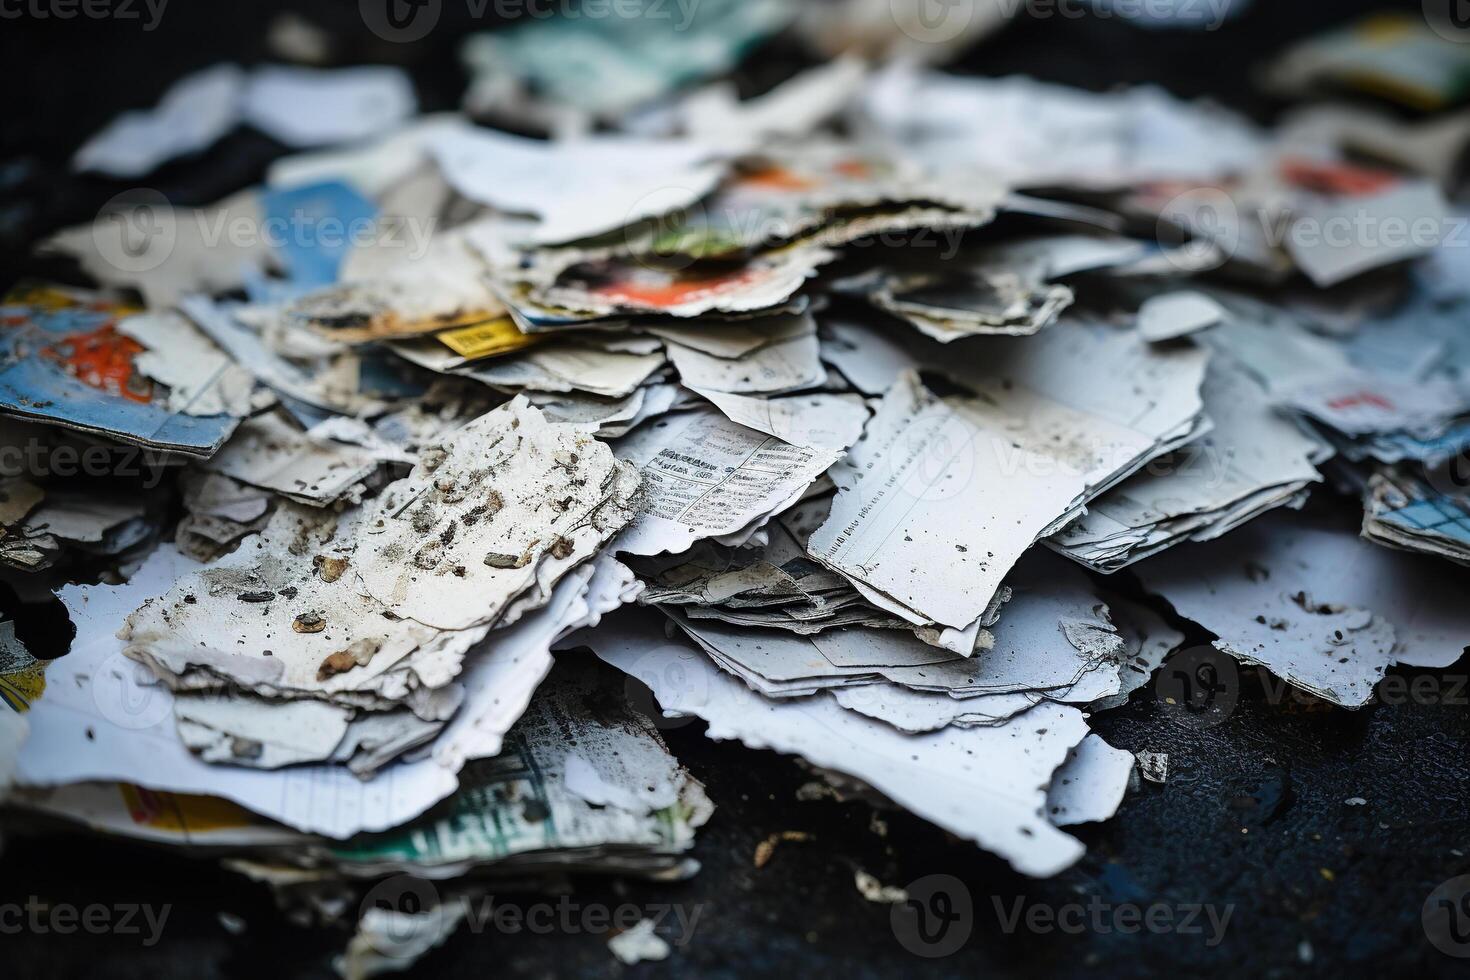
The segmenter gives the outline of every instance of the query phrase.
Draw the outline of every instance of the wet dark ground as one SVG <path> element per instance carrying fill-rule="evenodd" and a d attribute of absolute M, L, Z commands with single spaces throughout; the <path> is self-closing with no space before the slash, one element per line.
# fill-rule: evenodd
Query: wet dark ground
<path fill-rule="evenodd" d="M 1026 880 L 992 857 L 901 811 L 876 811 L 864 802 L 798 801 L 795 792 L 812 778 L 789 758 L 708 741 L 697 723 L 665 732 L 674 753 L 704 782 L 719 808 L 694 847 L 704 870 L 689 882 L 670 885 L 578 877 L 572 899 L 584 906 L 677 903 L 699 917 L 692 938 L 665 962 L 620 968 L 595 931 L 539 935 L 463 930 L 413 971 L 423 977 L 766 975 L 1107 976 L 1464 975 L 1464 964 L 1431 948 L 1421 924 L 1421 907 L 1438 884 L 1470 871 L 1470 720 L 1461 686 L 1470 660 L 1445 672 L 1393 672 L 1436 679 L 1428 696 L 1344 712 L 1300 699 L 1272 700 L 1253 672 L 1246 672 L 1233 715 L 1206 729 L 1162 706 L 1149 688 L 1092 722 L 1118 748 L 1169 753 L 1168 781 L 1141 784 L 1110 823 L 1074 829 L 1089 847 L 1080 864 L 1051 881 Z M 287 925 L 265 886 L 166 851 L 77 836 L 8 837 L 0 861 L 0 908 L 35 897 L 51 903 L 172 905 L 162 940 L 149 948 L 139 935 L 0 933 L 0 975 L 19 977 L 325 977 L 345 935 Z M 50 227 L 87 218 L 121 186 L 69 178 L 56 166 L 75 145 L 122 108 L 150 104 L 174 76 L 221 58 L 258 59 L 271 3 L 211 4 L 174 0 L 160 29 L 147 37 L 109 25 L 0 23 L 0 62 L 13 79 L 0 120 L 0 250 L 11 254 L 3 278 L 45 269 L 15 263 L 16 249 Z M 1095 88 L 1114 81 L 1160 80 L 1185 95 L 1211 94 L 1264 118 L 1276 108 L 1251 91 L 1245 72 L 1288 39 L 1367 4 L 1258 3 L 1243 19 L 1212 35 L 1157 34 L 1103 21 L 1026 23 L 971 54 L 966 67 L 993 74 L 1017 70 Z M 951 956 L 921 959 L 904 946 L 886 905 L 866 901 L 853 884 L 857 869 L 897 887 L 936 874 L 959 879 L 973 911 L 940 941 L 965 940 Z M 255 178 L 278 149 L 262 137 L 241 133 L 192 164 L 173 167 L 152 183 L 189 202 L 205 202 Z M 417 52 L 375 50 L 361 42 L 354 4 L 305 6 L 321 24 L 342 25 L 350 59 L 411 60 L 427 107 L 451 104 L 462 83 L 446 39 Z M 1177 925 L 1199 903 L 1229 918 L 1218 943 L 1204 913 L 1185 930 L 1126 933 L 1103 908 L 1166 906 Z M 1081 933 L 1026 928 L 1027 917 L 1076 908 L 1085 915 Z M 767 864 L 754 867 L 757 844 L 789 830 L 811 838 L 780 843 Z M 1355 522 L 1354 504 L 1326 498 L 1313 504 Z M 505 893 L 496 900 L 522 907 L 556 897 Z M 243 931 L 224 927 L 221 911 L 244 923 Z"/>

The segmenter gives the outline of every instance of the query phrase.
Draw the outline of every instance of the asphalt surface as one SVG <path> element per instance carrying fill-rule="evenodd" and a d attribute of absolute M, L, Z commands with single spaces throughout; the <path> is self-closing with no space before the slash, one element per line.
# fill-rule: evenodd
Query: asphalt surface
<path fill-rule="evenodd" d="M 1244 671 L 1230 716 L 1209 727 L 1166 706 L 1146 687 L 1126 707 L 1094 717 L 1093 728 L 1118 748 L 1169 754 L 1167 783 L 1142 783 L 1111 822 L 1074 830 L 1089 848 L 1083 861 L 1054 880 L 1017 877 L 1004 863 L 914 817 L 855 801 L 797 800 L 798 788 L 813 778 L 793 759 L 709 741 L 697 722 L 665 732 L 672 750 L 705 784 L 718 809 L 693 850 L 704 870 L 689 882 L 667 885 L 578 876 L 569 899 L 582 909 L 633 904 L 653 915 L 672 902 L 696 925 L 667 961 L 624 969 L 608 954 L 603 931 L 579 925 L 546 935 L 467 928 L 422 961 L 412 975 L 425 977 L 771 975 L 1095 976 L 1464 975 L 1464 963 L 1430 945 L 1420 913 L 1437 886 L 1470 871 L 1470 727 L 1463 661 L 1444 672 L 1393 671 L 1421 693 L 1349 712 L 1298 698 L 1271 698 L 1279 682 Z M 346 934 L 289 925 L 267 890 L 204 860 L 79 835 L 10 835 L 0 858 L 0 973 L 16 977 L 326 977 Z M 71 178 L 60 165 L 75 146 L 120 109 L 150 104 L 174 76 L 221 59 L 259 60 L 268 14 L 287 3 L 207 4 L 173 0 L 159 29 L 148 33 L 116 24 L 0 23 L 0 63 L 23 78 L 0 115 L 0 264 L 4 278 L 68 271 L 20 260 L 25 245 L 50 228 L 89 217 L 122 186 Z M 1026 23 L 971 53 L 963 67 L 992 74 L 1020 71 L 1091 88 L 1153 79 L 1184 95 L 1210 95 L 1263 119 L 1280 108 L 1253 91 L 1246 73 L 1282 43 L 1371 5 L 1257 2 L 1246 15 L 1210 36 L 1146 32 L 1116 21 Z M 410 51 L 375 48 L 363 39 L 354 4 L 305 5 L 317 22 L 339 26 L 344 59 L 401 61 L 413 68 L 426 107 L 451 106 L 464 81 L 454 65 L 452 37 L 439 36 Z M 280 147 L 244 132 L 149 181 L 180 201 L 206 202 L 257 178 Z M 103 934 L 8 928 L 5 910 L 34 900 L 50 904 L 170 907 L 159 941 L 149 944 L 149 927 Z M 853 883 L 859 870 L 920 896 L 937 886 L 926 921 L 863 897 Z M 60 652 L 67 635 L 52 606 L 20 606 L 0 588 L 0 604 L 24 618 L 38 645 Z M 1323 492 L 1312 506 L 1353 527 L 1357 506 Z M 557 895 L 505 892 L 496 902 L 521 908 L 560 901 Z M 791 53 L 773 50 L 749 75 L 755 88 Z M 756 868 L 757 845 L 788 832 L 768 862 Z M 659 929 L 672 940 L 685 938 L 672 916 Z"/>

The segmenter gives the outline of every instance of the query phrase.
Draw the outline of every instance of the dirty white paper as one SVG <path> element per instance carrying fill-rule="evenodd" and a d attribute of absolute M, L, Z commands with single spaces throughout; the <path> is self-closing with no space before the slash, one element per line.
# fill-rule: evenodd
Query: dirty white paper
<path fill-rule="evenodd" d="M 1312 525 L 1297 519 L 1271 514 L 1215 542 L 1176 549 L 1139 566 L 1139 575 L 1148 590 L 1167 599 L 1180 614 L 1219 635 L 1218 647 L 1245 663 L 1262 665 L 1297 686 L 1348 708 L 1364 705 L 1387 667 L 1394 663 L 1426 667 L 1446 667 L 1461 657 L 1470 634 L 1470 625 L 1455 589 L 1434 559 L 1376 548 L 1351 531 Z"/>

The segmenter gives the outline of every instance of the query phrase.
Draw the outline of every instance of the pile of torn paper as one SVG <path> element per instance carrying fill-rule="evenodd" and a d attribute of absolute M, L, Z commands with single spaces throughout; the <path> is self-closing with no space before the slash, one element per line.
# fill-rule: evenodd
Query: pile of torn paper
<path fill-rule="evenodd" d="M 663 715 L 703 719 L 707 736 L 798 757 L 836 784 L 908 811 L 1036 876 L 1060 873 L 1085 851 L 1067 826 L 1110 818 L 1125 798 L 1134 759 L 1091 732 L 1089 721 L 1138 692 L 1193 628 L 1224 652 L 1349 709 L 1367 704 L 1388 666 L 1453 664 L 1470 634 L 1458 565 L 1470 564 L 1468 271 L 1447 244 L 1306 239 L 1344 214 L 1448 221 L 1441 190 L 1424 175 L 1362 165 L 1330 126 L 1275 132 L 1148 88 L 1097 96 L 1021 79 L 968 78 L 907 66 L 823 65 L 749 101 L 686 86 L 720 76 L 793 17 L 784 3 L 705 4 L 694 33 L 719 39 L 709 50 L 534 24 L 467 45 L 475 118 L 531 120 L 563 138 L 532 140 L 449 114 L 413 118 L 412 90 L 396 71 L 212 70 L 182 79 L 156 108 L 123 116 L 77 154 L 76 168 L 129 177 L 206 148 L 237 124 L 259 127 L 292 149 L 254 186 L 210 207 L 156 207 L 166 241 L 131 241 L 129 204 L 41 243 L 92 276 L 94 289 L 19 284 L 1 302 L 0 577 L 23 595 L 55 588 L 77 634 L 66 657 L 40 660 L 0 621 L 0 714 L 24 713 L 0 750 L 9 814 L 182 847 L 206 845 L 304 910 L 404 871 L 470 893 L 491 875 L 597 871 L 672 878 L 694 873 L 693 835 L 714 807 L 655 730 Z M 357 226 L 363 235 L 214 236 L 221 222 L 264 228 L 276 219 Z M 383 911 L 371 909 L 348 961 L 366 964 Z M 586 79 L 552 63 L 585 46 Z"/>

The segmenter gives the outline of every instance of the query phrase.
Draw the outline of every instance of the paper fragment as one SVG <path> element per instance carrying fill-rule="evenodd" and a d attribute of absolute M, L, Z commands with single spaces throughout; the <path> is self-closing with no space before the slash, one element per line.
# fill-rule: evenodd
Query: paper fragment
<path fill-rule="evenodd" d="M 546 607 L 496 635 L 495 643 L 462 674 L 466 702 L 425 759 L 392 766 L 367 783 L 341 765 L 322 765 L 267 771 L 210 765 L 189 754 L 173 731 L 171 697 L 142 666 L 124 656 L 115 632 L 143 600 L 161 594 L 196 566 L 165 546 L 154 553 L 125 587 L 69 586 L 60 593 L 78 630 L 71 652 L 51 665 L 53 685 L 32 707 L 29 718 L 35 736 L 24 745 L 17 770 L 18 783 L 34 788 L 90 780 L 114 780 L 172 792 L 220 796 L 297 829 L 344 839 L 364 831 L 385 831 L 409 821 L 455 790 L 459 772 L 469 760 L 494 756 L 551 665 L 550 647 L 568 631 L 594 623 L 587 583 L 592 571 L 567 577 Z"/>
<path fill-rule="evenodd" d="M 1215 326 L 1226 316 L 1225 311 L 1207 295 L 1192 291 L 1179 291 L 1150 297 L 1140 308 L 1138 315 L 1138 329 L 1144 338 L 1155 343 L 1176 339 Z"/>
<path fill-rule="evenodd" d="M 998 853 L 1023 874 L 1052 875 L 1077 860 L 1083 846 L 1042 818 L 1046 785 L 1069 749 L 1087 734 L 1079 711 L 1057 705 L 1041 705 L 1012 723 L 998 728 L 956 729 L 910 737 L 845 710 L 827 697 L 774 704 L 722 673 L 700 674 L 709 684 L 685 685 L 670 679 L 688 676 L 680 665 L 696 663 L 701 653 L 665 641 L 658 629 L 625 614 L 578 638 L 610 663 L 650 684 L 664 711 L 696 715 L 708 721 L 710 738 L 741 740 L 745 745 L 800 755 L 814 765 L 844 772 L 943 828 Z"/>
<path fill-rule="evenodd" d="M 1126 792 L 1134 764 L 1134 756 L 1126 751 L 1112 748 L 1099 736 L 1091 733 L 1077 745 L 1054 774 L 1047 796 L 1047 815 L 1056 826 L 1071 826 L 1110 819 L 1116 812 Z"/>
<path fill-rule="evenodd" d="M 977 620 L 1020 554 L 1084 491 L 1083 478 L 1065 473 L 1062 480 L 1045 458 L 1013 445 L 1011 432 L 970 418 L 925 390 L 914 375 L 905 375 L 887 397 L 852 455 L 832 472 L 839 489 L 829 520 L 812 536 L 808 551 L 818 562 L 849 577 L 870 600 L 908 620 L 963 630 Z"/>
<path fill-rule="evenodd" d="M 614 460 L 611 451 L 572 426 L 550 422 L 520 398 L 456 431 L 439 446 L 426 448 L 411 475 L 386 489 L 366 518 L 355 564 L 365 589 L 392 612 L 439 629 L 463 629 L 505 620 L 518 600 L 531 609 L 545 602 L 554 584 L 571 568 L 589 558 L 630 519 L 638 478 L 633 468 Z"/>
<path fill-rule="evenodd" d="M 619 933 L 608 940 L 608 948 L 621 963 L 628 966 L 647 961 L 662 961 L 670 955 L 670 945 L 654 932 L 655 922 L 645 918 L 631 928 Z"/>
<path fill-rule="evenodd" d="M 250 485 L 273 491 L 298 502 L 321 507 L 345 498 L 360 497 L 364 485 L 379 469 L 379 460 L 367 453 L 341 445 L 315 441 L 295 429 L 277 414 L 271 413 L 253 418 L 241 425 L 235 436 L 207 465 L 208 471 Z"/>
<path fill-rule="evenodd" d="M 1220 636 L 1218 647 L 1244 662 L 1261 665 L 1294 684 L 1346 708 L 1365 705 L 1386 668 L 1394 663 L 1443 668 L 1461 657 L 1469 634 L 1450 585 L 1431 560 L 1376 548 L 1350 533 L 1273 516 L 1255 522 L 1216 542 L 1177 549 L 1139 566 L 1140 578 L 1149 590 L 1168 599 L 1177 611 Z"/>
<path fill-rule="evenodd" d="M 706 409 L 671 415 L 634 431 L 617 445 L 618 455 L 639 469 L 644 482 L 638 518 L 615 544 L 616 550 L 635 555 L 682 553 L 698 540 L 711 537 L 739 544 L 771 517 L 799 501 L 810 485 L 838 458 L 838 451 L 798 447 L 732 422 L 716 411 Z"/>

